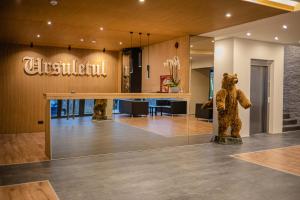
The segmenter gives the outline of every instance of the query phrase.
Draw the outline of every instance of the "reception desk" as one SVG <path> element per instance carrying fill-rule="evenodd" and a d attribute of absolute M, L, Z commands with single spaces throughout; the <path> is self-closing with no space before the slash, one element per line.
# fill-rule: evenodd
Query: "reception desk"
<path fill-rule="evenodd" d="M 170 98 L 181 99 L 187 101 L 187 108 L 189 108 L 189 104 L 191 95 L 190 93 L 46 93 L 45 92 L 44 97 L 46 101 L 45 112 L 46 110 L 45 123 L 45 150 L 46 154 L 49 158 L 50 159 L 52 158 L 51 141 L 51 116 L 50 101 L 53 100 L 78 99 L 105 99 L 110 100 L 111 103 L 113 99 L 136 99 L 159 98 Z"/>

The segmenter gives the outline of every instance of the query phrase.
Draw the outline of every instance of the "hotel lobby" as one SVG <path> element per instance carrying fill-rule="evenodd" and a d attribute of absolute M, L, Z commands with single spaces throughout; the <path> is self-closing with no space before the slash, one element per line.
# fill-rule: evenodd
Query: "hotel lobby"
<path fill-rule="evenodd" d="M 81 0 L 1 0 L 0 5 L 0 92 L 0 200 L 76 200 L 87 199 L 140 200 L 173 200 L 216 199 L 233 200 L 248 199 L 299 200 L 300 194 L 300 30 L 298 23 L 300 19 L 300 0 L 217 0 L 213 1 L 203 0 L 169 1 L 149 0 Z"/>

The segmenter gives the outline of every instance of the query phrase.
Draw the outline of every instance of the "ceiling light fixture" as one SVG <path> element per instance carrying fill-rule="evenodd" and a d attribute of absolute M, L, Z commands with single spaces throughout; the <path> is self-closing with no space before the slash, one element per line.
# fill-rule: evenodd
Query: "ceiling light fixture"
<path fill-rule="evenodd" d="M 84 42 L 84 39 L 82 38 L 79 40 L 82 42 Z"/>
<path fill-rule="evenodd" d="M 133 72 L 133 67 L 132 60 L 131 56 L 129 56 L 130 70 L 131 75 Z M 131 51 L 133 47 L 132 41 L 133 37 L 133 32 L 130 32 L 130 41 L 131 45 L 130 50 Z"/>
<path fill-rule="evenodd" d="M 142 59 L 142 47 L 141 38 L 142 34 L 140 31 L 139 36 L 139 45 L 140 43 L 139 52 L 139 66 L 137 66 L 141 68 L 142 66 L 142 61 L 141 63 Z"/>
<path fill-rule="evenodd" d="M 121 42 L 118 43 L 121 45 L 123 45 L 123 43 Z"/>
<path fill-rule="evenodd" d="M 226 16 L 228 18 L 230 18 L 232 16 L 231 13 L 226 13 L 225 17 Z"/>
<path fill-rule="evenodd" d="M 277 36 L 273 38 L 278 41 L 280 39 L 277 37 Z"/>
<path fill-rule="evenodd" d="M 287 29 L 289 27 L 287 25 L 283 25 L 282 27 L 283 29 Z"/>
<path fill-rule="evenodd" d="M 39 38 L 41 37 L 40 34 L 37 34 L 36 37 Z"/>
<path fill-rule="evenodd" d="M 140 3 L 144 3 L 146 1 L 144 0 L 139 0 Z"/>
<path fill-rule="evenodd" d="M 251 33 L 249 32 L 246 33 L 247 36 L 251 36 Z"/>
<path fill-rule="evenodd" d="M 94 40 L 90 41 L 93 43 L 96 43 L 96 41 Z"/>
<path fill-rule="evenodd" d="M 190 48 L 193 48 L 195 46 L 191 45 L 190 44 Z"/>
<path fill-rule="evenodd" d="M 56 6 L 58 3 L 58 1 L 56 0 L 50 0 L 49 2 L 52 6 Z"/>
<path fill-rule="evenodd" d="M 216 41 L 214 40 L 210 41 L 213 43 Z"/>
<path fill-rule="evenodd" d="M 102 27 L 98 28 L 102 31 L 105 29 Z"/>
<path fill-rule="evenodd" d="M 150 76 L 150 66 L 149 62 L 150 58 L 149 59 L 150 52 L 149 54 L 150 50 L 150 47 L 149 49 L 150 44 L 149 43 L 150 33 L 147 33 L 147 51 L 148 49 L 147 54 L 148 52 L 147 58 L 148 62 L 147 63 L 147 77 L 149 80 Z"/>
<path fill-rule="evenodd" d="M 47 22 L 48 25 L 52 25 L 52 22 L 50 21 Z"/>

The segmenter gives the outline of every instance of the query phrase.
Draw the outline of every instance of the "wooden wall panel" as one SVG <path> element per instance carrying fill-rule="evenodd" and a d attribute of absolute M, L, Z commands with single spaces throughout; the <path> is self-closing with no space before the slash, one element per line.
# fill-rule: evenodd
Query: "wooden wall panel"
<path fill-rule="evenodd" d="M 42 93 L 55 93 L 75 91 L 83 93 L 87 92 L 91 93 L 112 92 L 117 92 L 118 84 L 116 80 L 118 76 L 119 56 L 119 51 L 108 51 L 104 54 L 99 51 L 93 50 L 73 49 L 69 51 L 67 48 L 43 47 L 35 47 L 31 48 L 28 46 L 18 45 L 0 44 L 0 90 L 1 94 L 0 101 L 0 133 L 13 133 L 36 132 L 44 131 L 44 125 L 38 125 L 39 120 L 45 120 L 45 101 Z M 42 57 L 45 61 L 52 62 L 62 61 L 63 62 L 71 62 L 75 59 L 80 63 L 84 63 L 88 62 L 98 64 L 103 58 L 106 62 L 108 76 L 105 78 L 101 77 L 83 76 L 58 76 L 38 75 L 30 76 L 24 73 L 24 64 L 21 59 L 25 56 Z"/>
<path fill-rule="evenodd" d="M 190 63 L 189 58 L 190 58 L 189 51 L 189 36 L 182 37 L 160 43 L 155 44 L 150 46 L 149 50 L 150 78 L 147 78 L 148 51 L 148 47 L 144 47 L 143 51 L 142 86 L 142 92 L 156 92 L 160 90 L 160 75 L 169 75 L 169 70 L 162 65 L 168 59 L 172 59 L 176 54 L 179 58 L 181 66 L 179 72 L 179 76 L 181 80 L 181 87 L 185 93 L 189 92 Z M 175 43 L 178 42 L 179 46 L 176 53 Z"/>

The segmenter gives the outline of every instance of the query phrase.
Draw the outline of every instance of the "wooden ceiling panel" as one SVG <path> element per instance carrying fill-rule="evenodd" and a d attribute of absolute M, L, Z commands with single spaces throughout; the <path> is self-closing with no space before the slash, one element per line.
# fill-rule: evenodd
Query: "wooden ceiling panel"
<path fill-rule="evenodd" d="M 130 37 L 129 32 L 134 30 L 134 46 L 138 46 L 138 32 L 143 32 L 143 46 L 147 42 L 146 33 L 151 33 L 150 42 L 155 43 L 188 34 L 199 34 L 251 21 L 284 13 L 285 11 L 237 0 L 186 0 L 182 1 L 174 0 L 147 0 L 142 4 L 137 0 L 58 0 L 58 6 L 51 6 L 47 0 L 1 0 L 0 5 L 0 41 L 27 44 L 31 42 L 39 45 L 62 46 L 66 46 L 71 45 L 77 48 L 89 48 L 93 49 L 106 48 L 112 50 L 118 50 L 125 47 L 130 47 Z M 225 16 L 226 11 L 232 13 L 232 17 L 228 19 Z M 54 23 L 50 26 L 46 25 L 49 19 Z M 100 25 L 104 27 L 104 31 L 99 30 Z M 40 34 L 41 38 L 36 38 L 36 34 Z M 80 38 L 84 38 L 85 42 L 80 42 Z M 124 45 L 118 45 L 121 40 Z M 96 40 L 95 45 L 90 41 Z"/>

